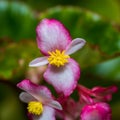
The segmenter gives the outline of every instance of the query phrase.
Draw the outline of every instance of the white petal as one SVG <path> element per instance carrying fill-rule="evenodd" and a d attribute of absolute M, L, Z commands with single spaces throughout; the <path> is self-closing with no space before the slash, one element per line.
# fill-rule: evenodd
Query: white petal
<path fill-rule="evenodd" d="M 53 108 L 60 110 L 62 110 L 62 107 L 60 103 L 54 100 L 49 101 L 46 105 L 47 105 Z"/>
<path fill-rule="evenodd" d="M 80 38 L 75 38 L 77 39 L 72 40 L 72 42 L 67 46 L 66 53 L 67 54 L 69 55 L 77 51 L 83 47 L 85 45 L 86 41 Z"/>
<path fill-rule="evenodd" d="M 22 92 L 19 97 L 21 101 L 22 101 L 26 103 L 30 102 L 31 101 L 36 101 L 36 99 L 31 95 L 25 92 Z"/>
<path fill-rule="evenodd" d="M 61 92 L 66 96 L 69 96 L 73 91 L 75 88 L 77 84 L 77 82 L 80 76 L 80 69 L 78 64 L 73 59 L 69 59 L 69 63 L 62 67 L 57 67 L 50 65 L 48 67 L 45 73 L 44 72 L 44 77 L 46 81 L 50 84 L 52 84 L 54 88 L 55 88 L 58 93 L 62 93 Z"/>
<path fill-rule="evenodd" d="M 37 58 L 30 62 L 29 65 L 31 67 L 35 67 L 45 65 L 48 63 L 47 57 L 39 57 L 41 58 Z"/>
<path fill-rule="evenodd" d="M 39 116 L 33 116 L 33 120 L 55 120 L 55 110 L 52 108 L 48 106 L 44 106 L 43 111 L 43 113 Z"/>

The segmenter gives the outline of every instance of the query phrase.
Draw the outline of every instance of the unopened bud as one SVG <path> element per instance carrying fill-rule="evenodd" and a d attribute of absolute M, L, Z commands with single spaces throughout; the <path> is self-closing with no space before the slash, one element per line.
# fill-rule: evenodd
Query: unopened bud
<path fill-rule="evenodd" d="M 109 104 L 102 102 L 98 102 L 100 103 L 96 103 L 91 105 L 92 104 L 84 106 L 81 112 L 81 116 L 80 114 L 81 119 L 79 120 L 111 120 L 111 109 L 109 105 Z"/>

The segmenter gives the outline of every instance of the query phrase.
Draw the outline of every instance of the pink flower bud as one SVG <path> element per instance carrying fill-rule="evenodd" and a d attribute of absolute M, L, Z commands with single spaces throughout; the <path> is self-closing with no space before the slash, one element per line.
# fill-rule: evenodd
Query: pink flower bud
<path fill-rule="evenodd" d="M 81 119 L 79 120 L 111 120 L 111 109 L 109 105 L 109 104 L 101 102 L 93 104 L 90 105 L 87 105 L 84 107 L 83 108 L 80 115 Z"/>

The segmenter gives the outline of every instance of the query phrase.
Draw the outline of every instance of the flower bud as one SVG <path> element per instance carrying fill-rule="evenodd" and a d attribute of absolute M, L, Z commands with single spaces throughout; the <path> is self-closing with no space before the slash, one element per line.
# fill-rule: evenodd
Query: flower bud
<path fill-rule="evenodd" d="M 83 107 L 80 115 L 81 119 L 79 120 L 111 120 L 111 109 L 109 105 L 109 104 L 101 102 L 98 103 L 87 105 Z"/>

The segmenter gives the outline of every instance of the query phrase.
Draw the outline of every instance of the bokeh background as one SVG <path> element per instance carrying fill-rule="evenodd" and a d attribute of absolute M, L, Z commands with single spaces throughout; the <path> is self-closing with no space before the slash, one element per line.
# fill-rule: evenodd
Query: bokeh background
<path fill-rule="evenodd" d="M 16 88 L 16 84 L 25 78 L 31 78 L 36 83 L 41 77 L 41 73 L 44 69 L 44 67 L 36 68 L 29 68 L 28 65 L 30 61 L 37 57 L 41 55 L 36 42 L 36 34 L 35 30 L 37 25 L 41 19 L 46 18 L 54 18 L 60 20 L 69 30 L 73 38 L 79 37 L 84 38 L 87 42 L 86 46 L 81 50 L 71 56 L 79 62 L 81 69 L 81 77 L 79 83 L 91 88 L 95 86 L 102 86 L 106 87 L 112 85 L 118 85 L 118 92 L 113 95 L 113 99 L 110 103 L 112 110 L 113 120 L 120 120 L 120 113 L 119 115 L 120 107 L 120 45 L 120 0 L 8 0 L 0 0 L 0 120 L 27 120 L 26 113 L 26 105 L 19 101 L 19 96 L 20 90 Z M 44 83 L 41 82 L 41 84 L 46 84 Z"/>

